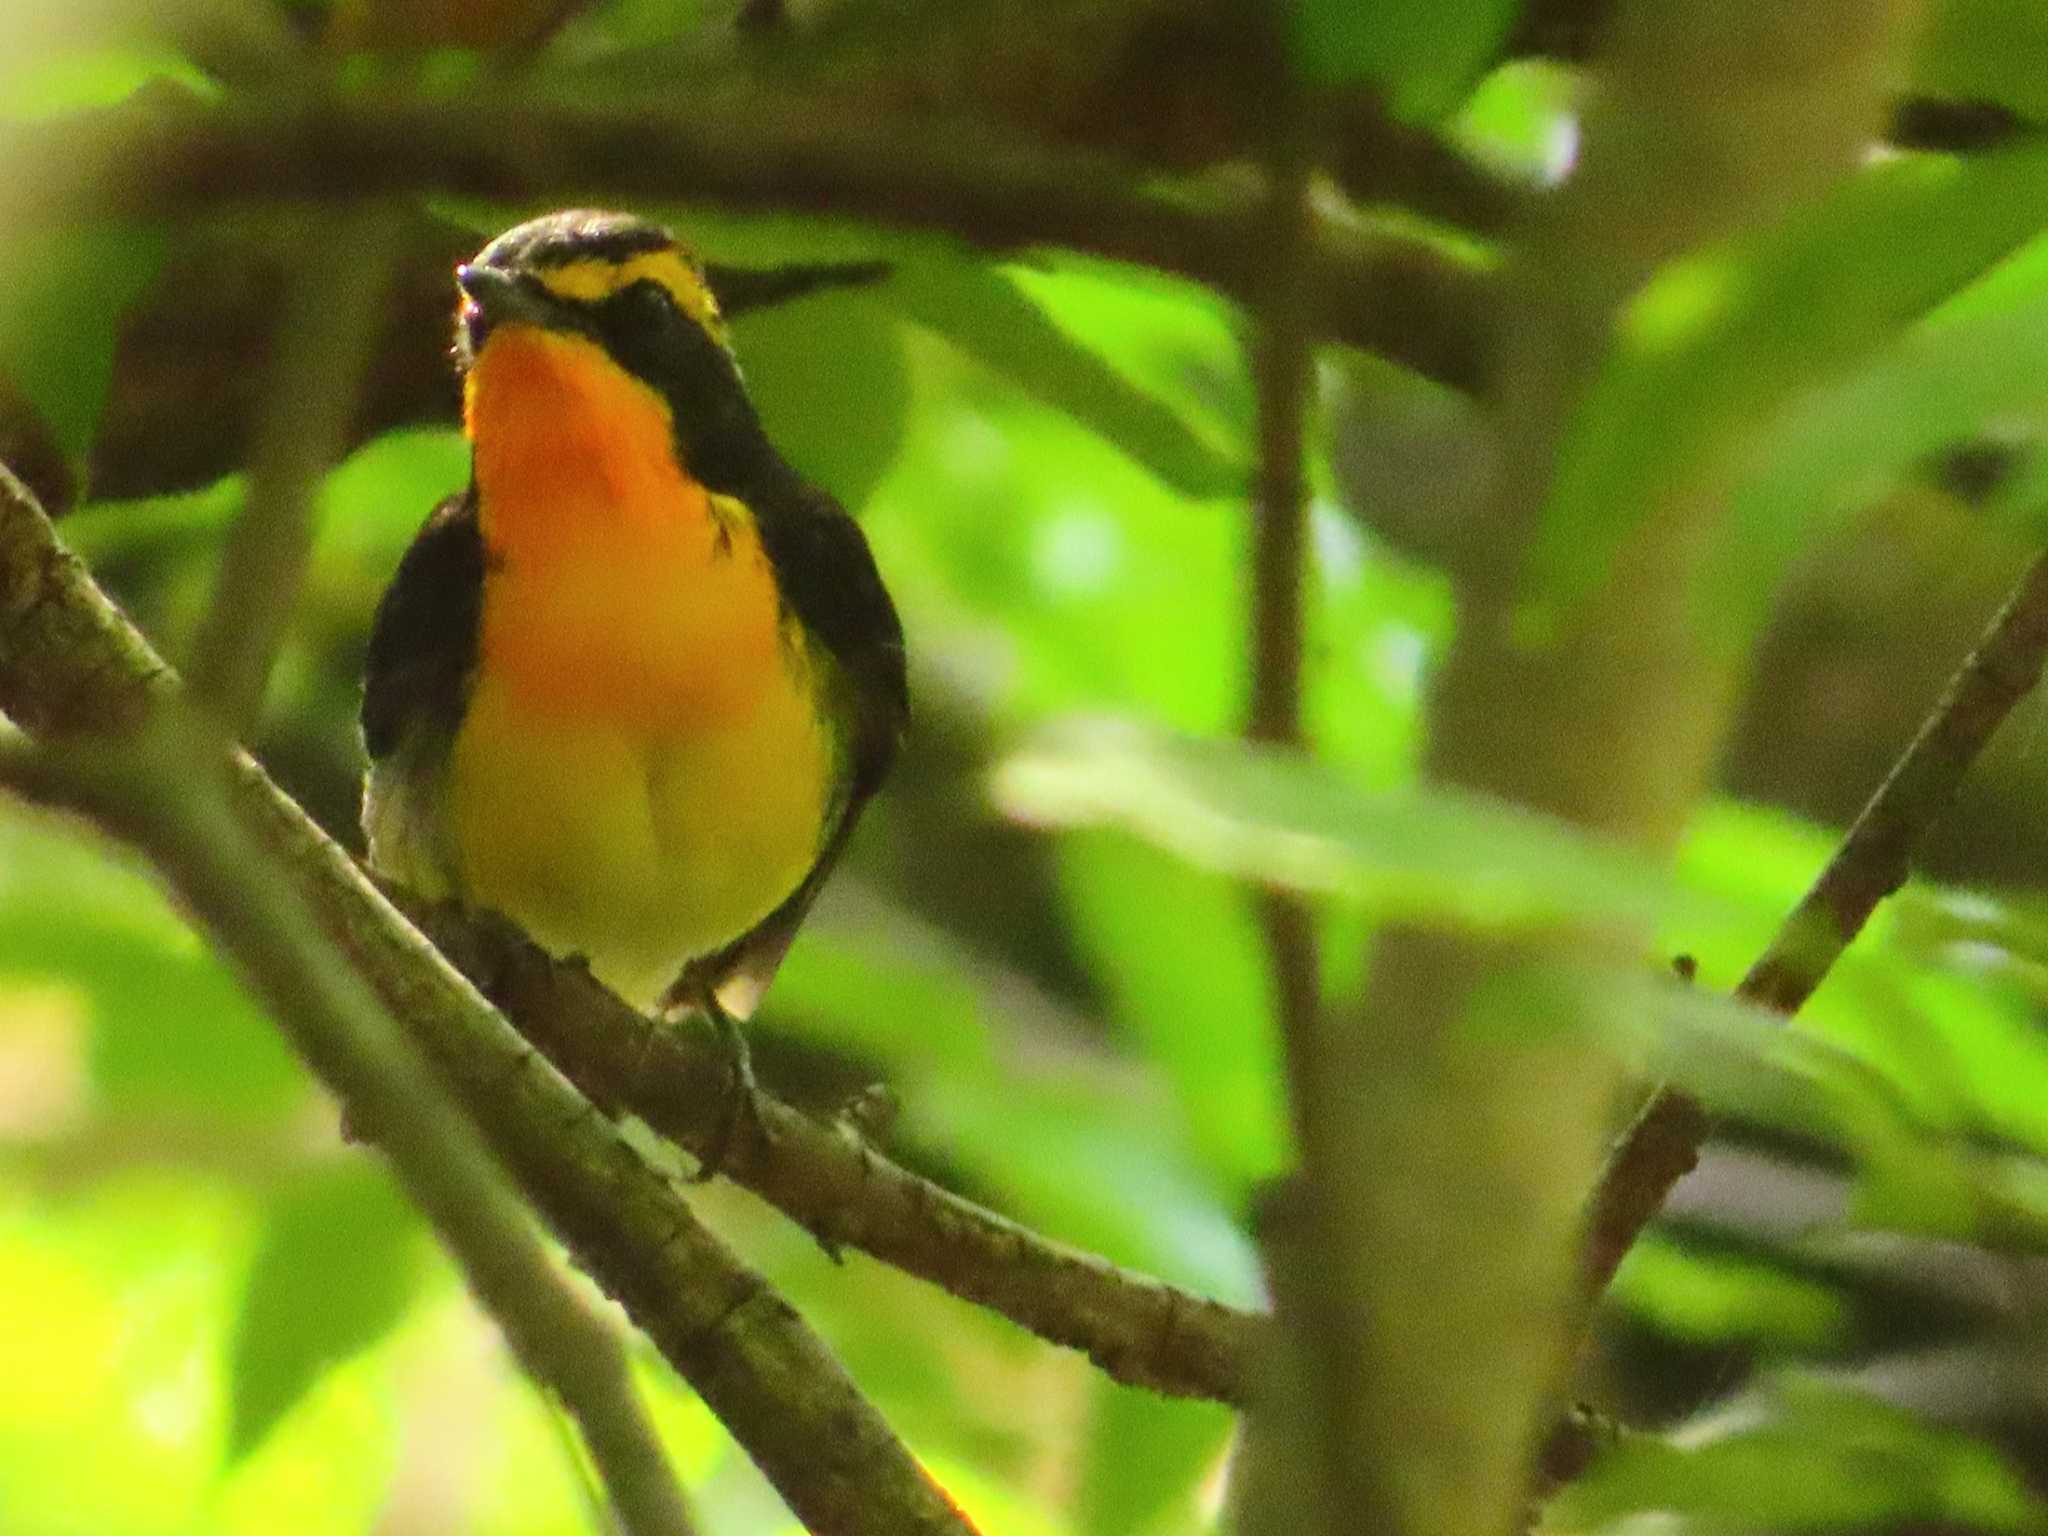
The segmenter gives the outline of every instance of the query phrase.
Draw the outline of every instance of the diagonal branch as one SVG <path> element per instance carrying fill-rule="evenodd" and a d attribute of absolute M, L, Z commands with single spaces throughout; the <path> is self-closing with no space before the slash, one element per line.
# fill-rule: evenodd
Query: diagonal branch
<path fill-rule="evenodd" d="M 1081 1349 L 1117 1380 L 1173 1394 L 1242 1402 L 1245 1358 L 1261 1318 L 1121 1268 L 1043 1237 L 908 1172 L 861 1141 L 763 1096 L 763 1137 L 744 1121 L 723 1151 L 723 1171 L 832 1245 L 853 1246 L 1000 1313 L 1051 1342 Z M 488 1084 L 523 1071 L 535 1045 L 581 1090 L 563 1103 L 628 1109 L 690 1152 L 708 1156 L 729 1129 L 721 1049 L 700 1032 L 659 1030 L 576 967 L 553 962 L 505 924 L 431 908 L 413 914 L 444 949 L 436 954 L 368 887 L 360 871 L 250 764 L 245 770 L 240 809 L 293 855 L 331 933 L 338 935 L 426 1048 L 458 1082 Z M 57 544 L 46 521 L 24 498 L 0 494 L 0 707 L 33 734 L 133 728 L 147 711 L 150 696 L 170 686 L 167 669 Z M 468 991 L 451 998 L 450 959 L 515 1020 L 523 1041 Z"/>
<path fill-rule="evenodd" d="M 0 784 L 41 803 L 82 814 L 147 854 L 240 968 L 303 1059 L 344 1105 L 352 1123 L 386 1152 L 399 1183 L 435 1229 L 529 1376 L 559 1398 L 581 1431 L 603 1485 L 629 1536 L 687 1536 L 694 1527 L 656 1435 L 633 1393 L 625 1349 L 610 1323 L 589 1307 L 549 1257 L 473 1128 L 391 1017 L 319 932 L 297 891 L 230 813 L 220 740 L 193 718 L 168 719 L 141 734 L 42 747 L 15 742 L 0 751 Z"/>
<path fill-rule="evenodd" d="M 2038 684 L 2048 652 L 2048 554 L 2036 559 L 1802 900 L 1738 987 L 1738 997 L 1787 1016 L 1798 1012 L 1880 903 L 1905 884 L 1912 849 L 1952 799 L 1962 778 L 2016 703 Z M 1705 1108 L 1683 1092 L 1666 1087 L 1655 1094 L 1611 1156 L 1596 1192 L 1589 1218 L 1583 1275 L 1588 1299 L 1597 1298 L 1677 1180 L 1694 1167 L 1710 1126 Z"/>
<path fill-rule="evenodd" d="M 263 882 L 273 880 L 310 908 L 325 945 L 337 946 L 431 1059 L 525 1194 L 565 1243 L 725 1423 L 801 1519 L 820 1536 L 971 1536 L 972 1526 L 928 1476 L 788 1303 L 704 1227 L 662 1174 L 512 1029 L 382 898 L 349 860 L 243 753 L 210 759 L 198 777 L 221 782 L 221 816 L 196 839 L 144 807 L 118 828 L 139 840 L 221 941 L 260 977 L 264 954 L 239 947 L 264 921 Z M 0 475 L 0 709 L 30 733 L 106 754 L 179 703 L 172 674 L 57 542 L 47 521 L 12 476 Z M 209 839 L 233 825 L 255 881 L 240 882 Z M 281 971 L 268 991 L 281 1005 L 299 996 Z"/>
<path fill-rule="evenodd" d="M 723 1090 L 725 1059 L 718 1041 L 706 1031 L 655 1027 L 580 968 L 548 957 L 504 919 L 447 905 L 405 903 L 406 913 L 550 1061 L 606 1112 L 628 1111 L 699 1159 L 718 1153 L 722 1175 L 766 1200 L 812 1233 L 830 1252 L 855 1248 L 1003 1316 L 1049 1342 L 1080 1350 L 1116 1381 L 1165 1393 L 1243 1403 L 1246 1363 L 1261 1317 L 1142 1275 L 1048 1238 L 918 1176 L 874 1150 L 850 1125 L 826 1125 L 763 1093 L 759 1124 L 732 1125 Z"/>

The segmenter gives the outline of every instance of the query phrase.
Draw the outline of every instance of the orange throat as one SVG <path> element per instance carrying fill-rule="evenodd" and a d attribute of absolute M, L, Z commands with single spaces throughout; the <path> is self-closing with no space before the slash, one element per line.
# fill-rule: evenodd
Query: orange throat
<path fill-rule="evenodd" d="M 579 337 L 513 324 L 493 331 L 465 381 L 465 423 L 472 441 L 483 538 L 489 553 L 480 662 L 517 698 L 538 714 L 609 721 L 630 731 L 663 734 L 728 723 L 746 714 L 799 663 L 785 635 L 775 579 L 745 507 L 707 491 L 678 460 L 670 410 L 663 396 L 615 364 L 596 343 Z"/>
<path fill-rule="evenodd" d="M 775 577 L 748 506 L 710 492 L 677 460 L 666 401 L 615 365 L 594 342 L 509 325 L 491 334 L 466 383 L 466 410 L 487 559 L 477 672 L 451 758 L 448 803 L 464 896 L 513 917 L 547 948 L 586 956 L 598 977 L 640 1007 L 654 1005 L 690 959 L 715 952 L 752 929 L 796 889 L 817 859 L 834 793 L 837 753 L 808 647 L 783 615 Z"/>

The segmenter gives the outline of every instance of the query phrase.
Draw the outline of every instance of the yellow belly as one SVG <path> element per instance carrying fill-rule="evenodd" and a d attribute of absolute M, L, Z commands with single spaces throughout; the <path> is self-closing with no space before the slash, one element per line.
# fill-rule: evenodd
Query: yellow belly
<path fill-rule="evenodd" d="M 832 749 L 802 676 L 777 671 L 782 681 L 727 717 L 664 733 L 538 709 L 501 680 L 480 676 L 452 752 L 449 799 L 465 899 L 505 912 L 549 950 L 586 957 L 596 975 L 637 1007 L 652 1007 L 690 959 L 715 951 L 751 929 L 797 888 L 817 858 L 832 788 Z"/>
<path fill-rule="evenodd" d="M 457 895 L 511 916 L 547 949 L 585 956 L 597 976 L 641 1007 L 655 1003 L 687 964 L 748 932 L 796 889 L 818 858 L 837 765 L 805 645 L 790 631 L 751 510 L 695 481 L 677 459 L 668 404 L 585 338 L 509 324 L 493 331 L 466 384 L 483 537 L 488 551 L 476 678 L 448 760 L 446 794 L 423 818 L 441 817 Z"/>

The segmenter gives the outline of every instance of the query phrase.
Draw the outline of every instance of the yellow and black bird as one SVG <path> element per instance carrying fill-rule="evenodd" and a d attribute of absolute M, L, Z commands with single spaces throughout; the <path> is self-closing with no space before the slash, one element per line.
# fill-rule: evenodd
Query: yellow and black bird
<path fill-rule="evenodd" d="M 361 727 L 371 762 L 363 811 L 372 867 L 419 894 L 500 910 L 552 952 L 584 957 L 595 975 L 640 1009 L 696 1003 L 722 1022 L 751 1013 L 894 755 L 908 715 L 901 627 L 862 533 L 845 509 L 783 462 L 751 406 L 705 269 L 664 229 L 626 214 L 569 210 L 514 227 L 459 269 L 458 353 L 472 482 L 427 519 L 378 607 L 368 649 Z"/>

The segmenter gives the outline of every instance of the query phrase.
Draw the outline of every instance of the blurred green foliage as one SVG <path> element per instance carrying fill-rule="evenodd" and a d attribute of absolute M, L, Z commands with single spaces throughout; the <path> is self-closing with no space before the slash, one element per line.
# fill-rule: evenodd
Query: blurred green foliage
<path fill-rule="evenodd" d="M 1454 632 L 1444 580 L 1370 531 L 1391 508 L 1340 485 L 1316 443 L 1308 710 L 1314 765 L 1231 746 L 1245 694 L 1251 396 L 1234 311 L 1185 285 L 1064 255 L 994 261 L 938 241 L 828 223 L 664 211 L 720 261 L 888 255 L 894 279 L 743 318 L 737 343 L 755 399 L 790 458 L 860 512 L 908 625 L 921 717 L 913 756 L 780 980 L 760 1030 L 768 1075 L 822 1098 L 882 1077 L 904 1103 L 890 1149 L 1056 1237 L 1241 1304 L 1260 1299 L 1246 1205 L 1289 1155 L 1264 956 L 1243 881 L 1272 881 L 1318 898 L 1330 995 L 1355 991 L 1368 926 L 1388 914 L 1497 929 L 1571 918 L 1656 915 L 1665 951 L 1698 957 L 1697 992 L 1662 986 L 1654 954 L 1615 978 L 1615 1042 L 1708 1097 L 1764 1168 L 1753 1203 L 1681 1214 L 1637 1250 L 1618 1281 L 1607 1385 L 1642 1400 L 1679 1349 L 1712 1357 L 1708 1383 L 1673 1413 L 1742 1382 L 1722 1408 L 1627 1442 L 1552 1512 L 1558 1530 L 1617 1529 L 1656 1509 L 1699 1529 L 2048 1526 L 2043 1468 L 1997 1437 L 2015 1402 L 1976 1415 L 1896 1389 L 1907 1344 L 2039 1361 L 2039 1306 L 1963 1306 L 1924 1273 L 1930 1255 L 2013 1275 L 2048 1247 L 2048 912 L 2035 897 L 1913 889 L 1884 913 L 1789 1033 L 1719 1000 L 1829 853 L 1833 834 L 1755 806 L 1703 803 L 1675 873 L 1596 847 L 1540 820 L 1416 786 L 1424 678 Z M 79 829 L 0 804 L 0 1458 L 0 1532 L 20 1533 L 430 1529 L 509 1535 L 591 1529 L 583 1470 L 371 1159 L 352 1149 L 262 1016 L 146 878 Z M 1704 597 L 1743 645 L 1788 564 L 1925 453 L 1987 423 L 2038 429 L 2043 335 L 2042 152 L 2019 149 L 1965 165 L 1932 158 L 1876 167 L 1792 224 L 1662 274 L 1571 436 L 1540 572 L 1555 594 L 1595 579 L 1646 488 L 1711 469 L 1736 510 L 1725 582 Z M 1208 1528 L 1231 1428 L 1224 1410 L 1125 1391 L 995 1319 L 857 1256 L 841 1268 L 772 1212 L 716 1187 L 703 1203 L 829 1338 L 889 1417 L 990 1533 L 1134 1536 Z M 269 759 L 337 827 L 350 815 L 356 666 L 369 609 L 417 522 L 468 470 L 453 429 L 412 426 L 365 444 L 327 480 L 315 557 L 270 702 Z M 1303 0 L 1292 42 L 1304 73 L 1327 85 L 1367 81 L 1489 160 L 1541 177 L 1569 142 L 1572 71 L 1520 64 L 1474 79 L 1513 16 L 1504 4 L 1363 7 Z M 153 273 L 169 231 L 112 229 L 1 246 L 0 367 L 77 456 L 105 400 L 120 310 Z M 242 487 L 234 477 L 190 495 L 80 507 L 63 531 L 172 655 L 181 654 Z M 2048 46 L 2034 5 L 1957 0 L 1940 11 L 1915 69 L 1961 94 L 2037 111 Z M 644 1372 L 664 1432 L 712 1532 L 795 1529 L 716 1425 L 651 1357 Z M 102 103 L 159 77 L 207 78 L 174 52 L 92 37 L 0 77 L 0 107 L 14 115 Z M 702 9 L 613 0 L 578 17 L 558 41 L 575 56 L 672 46 Z M 1837 1192 L 1821 1213 L 1775 1224 L 1758 1216 L 1787 1169 Z M 446 204 L 481 235 L 527 210 Z"/>

